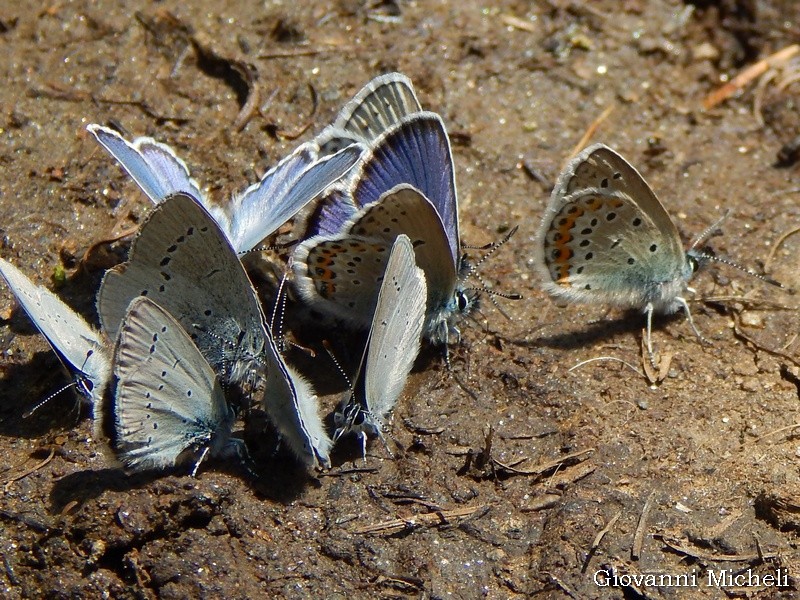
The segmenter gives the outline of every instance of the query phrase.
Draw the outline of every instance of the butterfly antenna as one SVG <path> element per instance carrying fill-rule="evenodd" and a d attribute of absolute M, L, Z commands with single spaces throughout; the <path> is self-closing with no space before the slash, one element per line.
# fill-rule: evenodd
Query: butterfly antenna
<path fill-rule="evenodd" d="M 286 284 L 289 274 L 290 265 L 287 265 L 278 287 L 276 298 L 270 321 L 270 330 L 275 340 L 282 340 L 282 336 L 285 313 L 286 301 Z M 284 350 L 282 342 L 278 342 L 282 352 Z"/>
<path fill-rule="evenodd" d="M 37 411 L 51 400 L 62 393 L 68 389 L 79 385 L 79 382 L 73 381 L 54 392 L 42 400 L 29 410 L 23 413 L 22 417 L 26 419 L 33 415 Z"/>
<path fill-rule="evenodd" d="M 476 262 L 469 266 L 469 274 L 475 274 L 478 267 L 482 264 L 500 248 L 507 243 L 518 230 L 519 226 L 514 226 L 507 234 L 504 238 L 499 241 L 491 243 L 481 247 L 477 247 L 474 249 L 486 250 L 485 254 Z M 464 245 L 466 249 L 471 247 Z"/>
<path fill-rule="evenodd" d="M 507 242 L 518 231 L 518 226 L 514 226 L 504 238 L 478 249 L 487 250 L 481 258 L 473 264 L 468 265 L 467 276 L 472 275 L 478 280 L 482 287 L 466 288 L 469 290 L 487 294 L 491 302 L 500 313 L 508 320 L 512 320 L 510 316 L 506 313 L 495 299 L 495 297 L 501 297 L 512 300 L 517 300 L 523 297 L 518 294 L 505 294 L 491 291 L 487 283 L 478 271 L 478 267 L 482 264 Z"/>
<path fill-rule="evenodd" d="M 378 427 L 378 431 L 377 435 L 381 442 L 382 442 L 385 449 L 391 460 L 395 460 L 396 457 L 390 448 L 387 440 L 381 427 Z M 367 437 L 365 433 L 361 431 L 362 439 L 362 459 L 366 464 L 366 439 Z"/>
<path fill-rule="evenodd" d="M 732 213 L 732 212 L 729 208 L 718 220 L 704 230 L 700 235 L 695 238 L 690 246 L 690 251 L 695 249 L 706 242 L 715 232 L 720 226 Z"/>
<path fill-rule="evenodd" d="M 766 275 L 760 274 L 754 271 L 725 258 L 718 257 L 707 253 L 693 252 L 692 256 L 697 259 L 702 260 L 706 260 L 724 264 L 741 271 L 764 282 L 782 289 L 786 289 L 784 285 L 778 281 Z"/>
<path fill-rule="evenodd" d="M 507 320 L 512 321 L 512 317 L 508 315 L 498 302 L 496 301 L 495 297 L 500 297 L 511 300 L 519 300 L 523 298 L 522 295 L 514 293 L 504 293 L 495 291 L 488 288 L 482 278 L 476 272 L 475 275 L 484 286 L 482 287 L 473 287 L 465 288 L 465 291 L 473 291 L 485 294 L 488 296 L 490 301 L 494 306 Z"/>
<path fill-rule="evenodd" d="M 336 357 L 334 353 L 332 348 L 327 340 L 323 340 L 323 345 L 328 355 L 332 361 L 336 368 L 339 373 L 342 377 L 346 383 L 352 395 L 355 393 L 353 383 L 349 376 L 340 363 Z"/>
<path fill-rule="evenodd" d="M 259 253 L 269 251 L 273 251 L 278 252 L 292 247 L 300 242 L 300 240 L 290 240 L 290 241 L 283 243 L 255 247 L 248 250 L 241 251 L 236 254 L 241 257 L 254 253 Z"/>

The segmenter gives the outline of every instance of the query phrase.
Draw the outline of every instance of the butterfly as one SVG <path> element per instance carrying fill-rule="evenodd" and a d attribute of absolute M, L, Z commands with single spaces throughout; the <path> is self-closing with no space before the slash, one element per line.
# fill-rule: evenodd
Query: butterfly
<path fill-rule="evenodd" d="M 692 276 L 706 260 L 722 260 L 696 249 L 712 233 L 719 221 L 695 240 L 688 250 L 684 250 L 678 230 L 661 203 L 645 180 L 627 160 L 605 145 L 595 144 L 585 149 L 570 161 L 556 182 L 537 236 L 534 264 L 543 281 L 544 289 L 553 296 L 576 302 L 590 303 L 643 310 L 647 319 L 646 344 L 652 360 L 651 328 L 653 314 L 671 314 L 683 307 L 691 327 L 700 340 L 704 339 L 694 324 L 685 296 Z M 747 271 L 763 280 L 779 285 L 776 281 Z"/>
<path fill-rule="evenodd" d="M 414 246 L 417 263 L 425 272 L 427 287 L 426 337 L 436 344 L 446 344 L 460 336 L 456 323 L 475 306 L 475 294 L 465 288 L 463 281 L 470 270 L 460 252 L 458 205 L 452 156 L 448 137 L 442 119 L 434 113 L 420 112 L 405 117 L 378 137 L 370 151 L 356 169 L 348 186 L 333 188 L 320 202 L 321 208 L 313 228 L 315 234 L 298 246 L 293 255 L 294 282 L 302 301 L 362 329 L 369 327 L 385 266 L 395 239 L 400 234 L 406 234 Z"/>
<path fill-rule="evenodd" d="M 377 76 L 365 85 L 341 110 L 333 122 L 320 133 L 315 140 L 319 146 L 321 154 L 330 154 L 354 143 L 362 143 L 368 146 L 378 137 L 406 116 L 421 111 L 421 107 L 414 90 L 411 80 L 403 74 L 394 72 Z"/>
<path fill-rule="evenodd" d="M 381 284 L 367 342 L 358 372 L 355 388 L 341 404 L 334 415 L 336 430 L 333 437 L 335 443 L 343 435 L 355 432 L 362 442 L 362 456 L 366 457 L 366 435 L 377 435 L 383 438 L 386 422 L 395 405 L 420 349 L 420 343 L 425 316 L 426 284 L 424 272 L 416 266 L 414 249 L 408 236 L 401 234 L 395 240 Z"/>
<path fill-rule="evenodd" d="M 336 152 L 320 159 L 318 143 L 306 142 L 267 172 L 260 181 L 233 197 L 227 205 L 222 206 L 207 199 L 195 181 L 190 177 L 188 168 L 169 146 L 147 137 L 141 137 L 129 142 L 112 129 L 92 123 L 87 128 L 104 148 L 114 157 L 148 197 L 157 204 L 173 193 L 182 192 L 196 198 L 214 217 L 238 253 L 243 253 L 253 249 L 328 187 L 347 173 L 355 164 L 365 150 L 361 144 L 348 144 Z"/>
<path fill-rule="evenodd" d="M 106 339 L 53 293 L 41 286 L 35 284 L 16 267 L 3 259 L 0 259 L 0 273 L 18 301 L 36 327 L 45 337 L 53 350 L 74 377 L 76 389 L 96 407 L 100 404 L 111 377 L 111 351 Z"/>
<path fill-rule="evenodd" d="M 236 415 L 228 404 L 217 376 L 182 325 L 165 310 L 146 296 L 138 296 L 131 301 L 121 325 L 114 357 L 115 393 L 99 417 L 102 429 L 117 457 L 128 470 L 133 472 L 171 467 L 199 454 L 192 471 L 193 477 L 206 455 L 217 456 L 228 450 L 246 454 L 241 440 L 231 439 L 231 431 Z"/>
<path fill-rule="evenodd" d="M 98 310 L 102 327 L 111 338 L 116 338 L 130 302 L 138 296 L 146 296 L 161 306 L 181 324 L 223 383 L 242 386 L 250 395 L 263 392 L 265 410 L 278 431 L 295 453 L 307 463 L 328 465 L 331 442 L 325 431 L 318 413 L 317 399 L 310 385 L 285 363 L 266 324 L 259 298 L 228 238 L 215 220 L 196 198 L 184 193 L 170 195 L 149 213 L 132 243 L 128 262 L 109 270 L 104 277 L 98 295 Z"/>

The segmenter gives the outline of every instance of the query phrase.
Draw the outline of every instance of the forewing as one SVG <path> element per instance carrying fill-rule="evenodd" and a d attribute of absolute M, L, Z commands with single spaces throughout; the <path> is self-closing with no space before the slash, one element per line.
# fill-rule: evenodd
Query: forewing
<path fill-rule="evenodd" d="M 402 235 L 397 238 L 387 265 L 385 276 L 381 286 L 368 342 L 365 379 L 366 404 L 369 415 L 376 420 L 379 430 L 382 421 L 391 411 L 396 403 L 420 349 L 420 340 L 425 319 L 426 289 L 424 272 L 416 265 L 413 247 L 408 237 Z"/>
<path fill-rule="evenodd" d="M 195 181 L 190 177 L 188 167 L 174 152 L 171 148 L 148 137 L 140 137 L 130 143 L 114 130 L 97 124 L 91 124 L 87 128 L 104 148 L 115 158 L 153 203 L 158 204 L 171 194 L 182 192 L 200 199 L 204 198 Z"/>
<path fill-rule="evenodd" d="M 330 152 L 348 141 L 371 142 L 386 130 L 407 115 L 420 111 L 421 107 L 409 78 L 399 73 L 389 73 L 374 78 L 345 105 L 331 125 L 322 132 L 318 138 L 323 152 Z"/>
<path fill-rule="evenodd" d="M 65 360 L 72 371 L 91 380 L 91 393 L 93 402 L 98 402 L 102 396 L 109 381 L 111 369 L 110 353 L 105 341 L 85 320 L 54 294 L 45 288 L 35 284 L 17 268 L 7 261 L 0 259 L 0 272 L 18 301 L 39 331 L 43 334 L 59 356 Z"/>
<path fill-rule="evenodd" d="M 596 188 L 576 192 L 566 198 L 561 208 L 553 217 L 543 236 L 543 262 L 546 266 L 547 288 L 551 293 L 568 296 L 575 300 L 594 300 L 631 306 L 644 305 L 646 296 L 661 284 L 681 277 L 685 270 L 685 255 L 683 251 L 674 252 L 670 232 L 664 232 L 657 221 L 626 194 Z"/>
<path fill-rule="evenodd" d="M 560 176 L 551 196 L 550 209 L 559 210 L 562 203 L 571 195 L 582 190 L 595 189 L 610 194 L 617 193 L 632 200 L 649 218 L 662 233 L 662 237 L 669 238 L 669 244 L 673 253 L 682 255 L 683 249 L 678 231 L 665 209 L 643 177 L 627 160 L 610 148 L 602 144 L 594 144 L 573 158 Z"/>
<path fill-rule="evenodd" d="M 168 198 L 148 215 L 131 247 L 129 261 L 107 272 L 103 280 L 98 296 L 98 306 L 102 327 L 114 339 L 131 299 L 141 295 L 146 296 L 160 305 L 179 321 L 217 372 L 223 372 L 261 354 L 266 336 L 259 299 L 238 257 L 216 222 L 194 198 L 183 193 Z M 234 373 L 230 378 L 240 382 L 245 375 Z"/>
<path fill-rule="evenodd" d="M 226 403 L 221 386 L 210 366 L 179 322 L 163 309 L 147 298 L 141 297 L 133 300 L 122 324 L 114 362 L 114 373 L 117 379 L 116 395 L 113 408 L 115 432 L 112 442 L 121 462 L 134 471 L 172 466 L 187 449 L 212 444 L 219 447 L 229 438 L 233 416 Z"/>
<path fill-rule="evenodd" d="M 317 144 L 305 143 L 267 173 L 260 181 L 235 198 L 225 210 L 226 229 L 236 251 L 241 253 L 252 249 L 286 222 L 305 206 L 343 176 L 354 166 L 365 150 L 362 145 L 351 145 L 332 155 L 319 159 Z"/>
<path fill-rule="evenodd" d="M 460 249 L 458 222 L 458 210 L 453 161 L 449 140 L 443 122 L 436 113 L 420 112 L 406 117 L 376 140 L 374 147 L 361 163 L 360 169 L 353 177 L 352 199 L 357 207 L 365 207 L 378 201 L 389 191 L 401 184 L 408 184 L 421 192 L 435 208 L 439 216 L 449 244 L 449 252 L 453 265 L 457 265 Z"/>
<path fill-rule="evenodd" d="M 340 181 L 328 190 L 315 204 L 314 209 L 302 225 L 295 221 L 295 225 L 300 232 L 299 239 L 308 239 L 317 235 L 335 235 L 341 233 L 344 227 L 358 211 L 353 202 L 348 189 Z"/>

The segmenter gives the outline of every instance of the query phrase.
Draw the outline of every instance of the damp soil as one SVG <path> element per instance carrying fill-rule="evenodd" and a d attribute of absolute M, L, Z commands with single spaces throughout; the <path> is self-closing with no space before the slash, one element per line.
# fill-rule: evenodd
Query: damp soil
<path fill-rule="evenodd" d="M 774 69 L 715 107 L 704 111 L 703 98 L 748 65 L 798 41 L 800 9 L 794 0 L 461 2 L 405 1 L 139 3 L 80 1 L 6 4 L 0 14 L 0 229 L 0 253 L 96 324 L 93 298 L 104 269 L 125 259 L 126 237 L 148 212 L 149 202 L 87 134 L 84 126 L 97 121 L 171 144 L 217 199 L 244 188 L 298 144 L 320 130 L 369 78 L 396 69 L 412 78 L 424 107 L 441 113 L 453 138 L 463 242 L 479 247 L 520 226 L 512 240 L 479 268 L 486 285 L 524 300 L 483 304 L 450 351 L 450 370 L 435 350 L 424 351 L 397 406 L 387 449 L 374 440 L 363 463 L 355 440 L 336 449 L 330 472 L 309 472 L 274 444 L 274 435 L 251 423 L 244 433 L 256 461 L 257 478 L 235 461 L 209 461 L 194 479 L 183 471 L 130 477 L 110 465 L 86 415 L 67 391 L 26 419 L 21 415 L 67 381 L 54 356 L 4 289 L 0 300 L 0 595 L 4 598 L 664 598 L 797 598 L 799 585 L 800 334 L 797 297 L 723 265 L 711 264 L 693 279 L 692 313 L 707 343 L 699 341 L 682 315 L 655 320 L 653 339 L 665 367 L 648 381 L 641 357 L 643 317 L 592 306 L 558 306 L 540 291 L 533 267 L 534 234 L 557 172 L 587 133 L 623 153 L 644 174 L 688 241 L 730 210 L 730 216 L 710 243 L 714 252 L 800 289 L 800 236 L 779 237 L 800 226 L 800 170 L 790 152 L 799 134 L 797 65 Z M 321 387 L 323 409 L 331 413 L 343 388 L 323 351 L 314 360 L 295 350 L 292 355 Z M 785 586 L 722 588 L 706 582 L 724 569 L 762 576 L 782 569 Z M 673 575 L 673 585 L 646 585 L 621 575 Z M 312 347 L 324 338 L 349 341 L 338 330 L 317 328 Z M 599 586 L 600 572 L 617 575 L 619 586 Z"/>

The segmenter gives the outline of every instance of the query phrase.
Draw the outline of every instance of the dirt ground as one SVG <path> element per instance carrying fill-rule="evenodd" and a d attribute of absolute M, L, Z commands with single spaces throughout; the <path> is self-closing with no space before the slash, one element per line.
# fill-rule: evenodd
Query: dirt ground
<path fill-rule="evenodd" d="M 128 477 L 109 466 L 87 418 L 76 414 L 74 396 L 65 392 L 27 420 L 22 413 L 66 382 L 55 357 L 4 289 L 0 299 L 0 595 L 4 598 L 711 598 L 795 598 L 800 588 L 800 495 L 799 458 L 800 326 L 797 297 L 722 265 L 710 265 L 694 279 L 693 318 L 712 345 L 700 344 L 682 315 L 658 320 L 653 339 L 660 354 L 673 357 L 656 385 L 641 374 L 641 318 L 590 306 L 558 307 L 540 291 L 532 268 L 533 238 L 554 178 L 587 131 L 627 156 L 652 185 L 688 241 L 730 208 L 733 213 L 711 244 L 714 251 L 799 289 L 800 236 L 779 238 L 800 225 L 800 171 L 788 146 L 780 167 L 777 152 L 800 135 L 798 63 L 773 69 L 760 88 L 755 79 L 740 93 L 705 112 L 702 98 L 742 69 L 799 40 L 800 6 L 795 0 L 475 2 L 312 0 L 139 3 L 77 0 L 33 5 L 5 2 L 0 14 L 0 228 L 0 253 L 96 323 L 93 300 L 103 269 L 123 259 L 125 243 L 95 245 L 136 227 L 150 203 L 84 130 L 89 122 L 114 123 L 131 136 L 150 135 L 173 146 L 217 199 L 244 188 L 298 143 L 321 129 L 352 94 L 374 75 L 397 69 L 412 78 L 424 107 L 441 113 L 453 137 L 464 242 L 480 246 L 519 224 L 519 233 L 480 270 L 495 290 L 524 294 L 522 301 L 499 301 L 510 321 L 488 302 L 464 329 L 463 344 L 451 349 L 451 373 L 436 352 L 424 352 L 395 411 L 391 459 L 380 443 L 371 442 L 365 465 L 354 442 L 336 451 L 331 472 L 307 473 L 255 427 L 244 433 L 258 464 L 258 480 L 236 463 L 209 462 L 193 480 L 183 470 L 163 475 Z M 748 575 L 782 574 L 782 588 L 767 581 L 722 588 L 708 582 L 723 572 Z M 306 373 L 331 375 L 325 356 L 302 362 Z M 342 387 L 326 386 L 322 402 L 332 412 Z M 666 575 L 657 586 L 621 576 Z"/>

